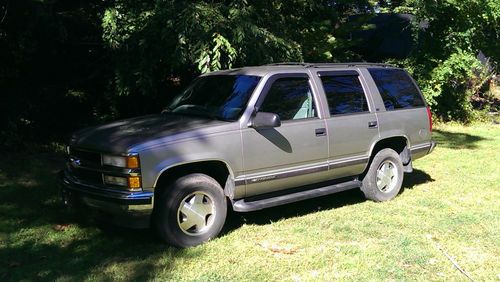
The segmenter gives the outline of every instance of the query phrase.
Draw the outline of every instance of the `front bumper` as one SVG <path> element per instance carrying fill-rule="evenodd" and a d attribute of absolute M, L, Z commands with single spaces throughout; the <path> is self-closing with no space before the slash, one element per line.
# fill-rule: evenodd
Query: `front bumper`
<path fill-rule="evenodd" d="M 154 193 L 149 191 L 137 192 L 133 192 L 119 191 L 101 188 L 79 182 L 63 171 L 58 174 L 58 180 L 61 191 L 64 204 L 69 207 L 79 210 L 85 210 L 98 220 L 110 222 L 117 225 L 135 228 L 145 228 L 149 227 L 153 209 L 154 197 Z"/>

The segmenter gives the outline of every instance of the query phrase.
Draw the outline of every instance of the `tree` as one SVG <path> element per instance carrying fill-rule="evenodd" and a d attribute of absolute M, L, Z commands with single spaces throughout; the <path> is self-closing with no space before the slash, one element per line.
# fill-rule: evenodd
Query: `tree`
<path fill-rule="evenodd" d="M 334 54 L 336 48 L 345 48 L 334 35 L 338 25 L 346 19 L 348 14 L 365 12 L 372 6 L 366 1 L 319 1 L 307 0 L 277 1 L 249 1 L 243 0 L 221 1 L 141 1 L 117 0 L 112 7 L 108 8 L 103 19 L 104 37 L 110 48 L 114 49 L 116 73 L 116 85 L 119 93 L 123 95 L 140 92 L 144 95 L 162 95 L 157 90 L 171 87 L 183 78 L 190 79 L 189 74 L 202 73 L 232 66 L 257 65 L 268 63 L 288 61 L 331 61 L 337 58 Z"/>
<path fill-rule="evenodd" d="M 102 2 L 97 0 L 81 1 L 54 1 L 8 0 L 0 3 L 0 145 L 23 148 L 23 143 L 33 141 L 41 143 L 60 138 L 67 132 L 80 128 L 109 113 L 110 100 L 105 98 L 107 84 L 109 65 L 102 42 L 100 24 L 103 7 Z"/>
<path fill-rule="evenodd" d="M 408 61 L 407 67 L 413 70 L 414 74 L 418 79 L 425 95 L 437 115 L 446 120 L 459 120 L 467 122 L 472 120 L 475 116 L 471 101 L 472 96 L 477 94 L 483 84 L 492 73 L 475 58 L 480 51 L 490 58 L 492 65 L 498 69 L 500 60 L 500 51 L 498 44 L 500 37 L 500 2 L 493 0 L 472 0 L 468 1 L 452 0 L 439 1 L 429 0 L 409 0 L 404 3 L 411 7 L 416 16 L 416 23 L 428 22 L 428 28 L 423 32 L 418 33 L 419 47 Z"/>

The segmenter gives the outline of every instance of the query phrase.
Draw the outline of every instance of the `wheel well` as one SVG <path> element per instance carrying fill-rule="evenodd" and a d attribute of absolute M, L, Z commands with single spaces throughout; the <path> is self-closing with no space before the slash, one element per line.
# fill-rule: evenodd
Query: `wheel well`
<path fill-rule="evenodd" d="M 406 138 L 402 136 L 397 136 L 399 137 L 392 137 L 380 140 L 376 143 L 372 151 L 371 156 L 372 156 L 376 155 L 379 151 L 385 148 L 390 148 L 397 152 L 397 153 L 401 155 L 407 145 L 407 140 Z"/>
<path fill-rule="evenodd" d="M 411 168 L 411 157 L 409 149 L 407 146 L 407 139 L 402 136 L 397 136 L 383 139 L 378 141 L 373 148 L 371 153 L 369 162 L 365 170 L 362 175 L 363 177 L 367 172 L 375 155 L 381 150 L 387 148 L 392 149 L 398 153 L 405 168 L 405 170 L 408 164 Z"/>
<path fill-rule="evenodd" d="M 202 162 L 190 163 L 173 167 L 166 170 L 161 174 L 156 184 L 155 193 L 159 192 L 161 193 L 164 187 L 168 186 L 172 182 L 181 177 L 193 173 L 202 173 L 207 175 L 213 178 L 224 188 L 228 176 L 230 172 L 226 164 L 220 161 L 206 161 Z"/>

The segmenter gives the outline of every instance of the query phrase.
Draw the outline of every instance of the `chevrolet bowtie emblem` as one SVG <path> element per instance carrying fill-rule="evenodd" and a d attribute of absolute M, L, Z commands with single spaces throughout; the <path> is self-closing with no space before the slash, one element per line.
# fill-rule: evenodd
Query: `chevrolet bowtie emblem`
<path fill-rule="evenodd" d="M 80 166 L 81 164 L 81 160 L 79 159 L 73 159 L 73 158 L 70 160 L 74 167 L 75 166 Z"/>

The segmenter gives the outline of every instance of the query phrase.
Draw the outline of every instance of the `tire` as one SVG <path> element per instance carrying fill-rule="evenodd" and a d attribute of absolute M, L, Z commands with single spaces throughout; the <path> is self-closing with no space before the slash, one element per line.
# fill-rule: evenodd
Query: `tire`
<path fill-rule="evenodd" d="M 161 195 L 159 200 L 156 204 L 154 218 L 154 225 L 160 237 L 169 244 L 177 247 L 184 248 L 199 245 L 217 236 L 223 227 L 227 213 L 227 205 L 225 196 L 223 190 L 218 182 L 205 174 L 196 173 L 187 175 L 178 179 L 168 187 L 165 187 L 166 191 Z"/>
<path fill-rule="evenodd" d="M 367 199 L 378 202 L 388 201 L 394 198 L 400 191 L 402 184 L 404 175 L 402 162 L 398 154 L 394 150 L 386 148 L 378 152 L 373 159 L 365 176 L 362 181 L 361 189 Z"/>

